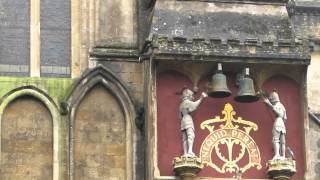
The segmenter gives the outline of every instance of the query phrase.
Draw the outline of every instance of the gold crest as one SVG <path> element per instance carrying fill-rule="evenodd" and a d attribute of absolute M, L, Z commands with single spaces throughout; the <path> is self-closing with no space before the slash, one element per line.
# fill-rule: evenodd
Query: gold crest
<path fill-rule="evenodd" d="M 260 154 L 259 149 L 255 142 L 249 134 L 252 130 L 257 132 L 258 128 L 256 123 L 242 119 L 241 117 L 235 118 L 236 113 L 233 108 L 231 104 L 227 103 L 224 108 L 222 113 L 225 117 L 216 116 L 215 118 L 204 121 L 200 124 L 201 129 L 205 129 L 209 130 L 209 135 L 205 139 L 202 144 L 200 151 L 200 157 L 204 165 L 210 167 L 214 169 L 220 173 L 233 172 L 241 172 L 243 173 L 252 167 L 256 167 L 257 169 L 261 169 L 261 158 Z M 212 161 L 212 152 L 215 152 L 217 156 L 221 161 L 220 166 Z M 248 157 L 248 162 L 240 167 L 240 161 L 244 158 L 247 153 Z M 220 146 L 226 144 L 227 152 L 222 153 Z M 234 148 L 235 146 L 239 146 L 240 150 L 237 155 L 233 154 L 235 153 Z M 214 123 L 220 123 L 219 129 L 215 129 Z"/>

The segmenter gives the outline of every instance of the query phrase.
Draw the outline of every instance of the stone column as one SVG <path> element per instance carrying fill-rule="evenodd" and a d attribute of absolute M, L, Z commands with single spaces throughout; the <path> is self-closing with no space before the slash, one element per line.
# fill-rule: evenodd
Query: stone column
<path fill-rule="evenodd" d="M 81 17 L 80 6 L 80 1 L 78 0 L 72 0 L 71 3 L 72 3 L 71 10 L 71 77 L 74 78 L 79 77 L 81 73 L 80 70 L 80 45 L 81 43 L 80 38 L 81 40 L 80 33 L 80 21 Z"/>
<path fill-rule="evenodd" d="M 40 77 L 40 0 L 31 0 L 30 7 L 30 55 L 30 76 L 33 77 Z"/>

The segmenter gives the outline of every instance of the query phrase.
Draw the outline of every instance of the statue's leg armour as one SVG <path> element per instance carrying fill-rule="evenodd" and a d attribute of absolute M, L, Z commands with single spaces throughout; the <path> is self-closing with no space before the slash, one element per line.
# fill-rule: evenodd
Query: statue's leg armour
<path fill-rule="evenodd" d="M 182 137 L 183 151 L 183 152 L 185 156 L 188 152 L 188 144 L 187 140 L 188 142 L 187 134 L 186 130 L 183 130 L 182 133 Z"/>
<path fill-rule="evenodd" d="M 286 148 L 285 143 L 285 134 L 283 133 L 281 133 L 280 138 L 281 153 L 282 157 L 286 158 L 285 157 L 285 152 Z"/>
<path fill-rule="evenodd" d="M 273 141 L 272 139 L 274 150 L 274 155 L 273 159 L 276 159 L 280 157 L 280 132 L 278 132 L 278 131 L 274 129 L 272 132 L 273 132 Z"/>
<path fill-rule="evenodd" d="M 188 145 L 188 154 L 193 155 L 194 155 L 193 151 L 192 148 L 193 150 L 193 145 L 195 136 L 194 129 L 190 128 L 189 127 L 186 131 L 187 133 L 187 137 L 188 141 L 187 139 Z"/>

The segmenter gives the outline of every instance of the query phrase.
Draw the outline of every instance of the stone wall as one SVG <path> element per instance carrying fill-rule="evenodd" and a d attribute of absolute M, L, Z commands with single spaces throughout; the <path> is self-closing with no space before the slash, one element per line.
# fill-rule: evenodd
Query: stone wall
<path fill-rule="evenodd" d="M 68 179 L 107 179 L 111 178 L 120 180 L 143 179 L 144 173 L 144 145 L 141 125 L 143 121 L 141 114 L 138 118 L 135 113 L 143 106 L 143 65 L 138 63 L 109 63 L 107 67 L 113 70 L 116 78 L 112 80 L 107 79 L 114 75 L 109 74 L 100 66 L 86 73 L 78 80 L 67 79 L 31 78 L 1 78 L 0 83 L 5 87 L 0 90 L 0 115 L 2 119 L 1 142 L 7 148 L 2 148 L 1 168 L 1 179 L 17 179 L 21 176 L 29 176 L 28 172 L 31 168 L 34 179 L 51 179 L 55 180 Z M 35 130 L 42 132 L 50 132 L 51 136 L 50 146 L 39 146 L 47 140 L 42 138 L 43 133 L 37 137 L 41 143 L 26 142 L 15 140 L 16 135 L 22 138 L 26 135 L 32 134 Z M 81 96 L 72 90 L 77 87 L 79 80 L 81 85 L 90 81 L 96 82 L 101 76 L 105 78 L 91 88 L 87 85 L 82 88 L 86 91 L 79 105 L 68 104 L 67 99 L 72 96 L 79 100 Z M 11 99 L 17 96 L 12 94 L 19 94 L 20 90 L 28 94 L 33 90 L 44 95 L 41 99 L 44 103 L 34 100 L 32 92 L 29 97 L 32 101 L 39 102 L 37 106 L 25 103 L 24 99 L 19 97 L 11 103 Z M 42 157 L 32 159 L 30 154 L 24 156 L 20 153 L 30 153 L 24 146 L 31 148 L 32 158 L 36 152 Z M 14 163 L 26 163 L 21 171 L 11 167 L 18 166 Z M 43 108 L 48 113 L 47 107 L 51 103 L 50 114 L 41 114 Z M 115 86 L 125 86 L 124 91 L 114 90 Z M 1 109 L 8 101 L 9 105 L 1 115 Z M 44 150 L 50 156 L 50 160 L 41 154 Z M 75 116 L 70 116 L 71 108 L 75 108 Z M 140 121 L 140 130 L 136 129 Z M 37 119 L 47 122 L 39 123 Z M 14 155 L 8 155 L 4 153 L 14 153 Z M 33 162 L 38 165 L 33 168 Z M 99 73 L 91 77 L 92 73 Z M 57 111 L 53 116 L 53 111 Z M 21 123 L 21 128 L 17 127 Z M 46 124 L 51 123 L 50 127 Z M 73 135 L 69 136 L 70 131 Z M 71 176 L 70 172 L 75 174 Z"/>
<path fill-rule="evenodd" d="M 313 112 L 318 113 L 320 113 L 320 102 L 319 104 L 320 98 L 320 51 L 318 51 L 313 53 L 312 52 L 311 60 L 311 64 L 309 65 L 308 72 L 308 78 L 307 76 L 308 82 L 307 80 L 308 96 L 309 106 Z"/>
<path fill-rule="evenodd" d="M 309 166 L 309 171 L 307 177 L 308 180 L 316 180 L 320 179 L 320 137 L 319 139 L 320 130 L 319 125 L 312 121 L 310 121 L 310 128 L 309 132 L 310 146 L 309 152 L 310 158 L 310 162 L 307 162 Z"/>
<path fill-rule="evenodd" d="M 32 179 L 37 180 L 52 179 L 53 175 L 53 123 L 52 118 L 50 113 L 41 102 L 38 101 L 31 97 L 17 98 L 14 102 L 9 104 L 7 108 L 6 108 L 2 117 L 1 132 L 1 156 L 0 179 L 4 180 L 19 179 Z"/>
<path fill-rule="evenodd" d="M 320 114 L 320 80 L 319 82 L 320 74 L 320 53 L 319 49 L 318 40 L 320 36 L 320 3 L 315 0 L 295 0 L 296 6 L 295 14 L 293 17 L 293 24 L 295 28 L 295 34 L 297 38 L 306 39 L 310 40 L 310 44 L 313 50 L 311 54 L 311 63 L 308 68 L 307 79 L 307 89 L 308 105 L 311 111 L 316 114 Z M 309 144 L 310 149 L 307 149 L 307 153 L 309 156 L 310 161 L 306 162 L 308 169 L 306 179 L 311 180 L 316 180 L 320 179 L 320 136 L 319 138 L 320 130 L 320 124 L 315 122 L 313 118 L 310 115 L 309 120 L 309 133 L 307 139 L 307 144 Z"/>
<path fill-rule="evenodd" d="M 95 179 L 112 179 L 125 180 L 126 176 L 126 135 L 125 130 L 126 126 L 123 113 L 116 99 L 102 86 L 97 86 L 90 91 L 80 104 L 76 113 L 74 131 L 74 179 L 78 180 Z"/>
<path fill-rule="evenodd" d="M 71 173 L 70 179 L 78 179 L 84 177 L 87 179 L 102 179 L 109 178 L 130 180 L 140 176 L 135 173 L 142 169 L 138 164 L 143 163 L 140 154 L 142 148 L 141 136 L 136 129 L 136 107 L 133 105 L 132 96 L 128 94 L 126 84 L 121 81 L 118 75 L 111 72 L 100 64 L 98 67 L 87 72 L 77 81 L 66 103 L 70 110 L 70 123 L 68 126 L 70 130 L 70 167 Z M 94 151 L 90 150 L 94 147 Z"/>
<path fill-rule="evenodd" d="M 138 128 L 136 146 L 141 148 L 137 148 L 136 155 L 137 160 L 135 165 L 136 167 L 136 175 L 137 179 L 144 179 L 145 170 L 145 149 L 144 149 L 146 141 L 144 131 L 144 125 L 145 121 L 144 117 L 145 111 L 144 107 L 145 105 L 145 98 L 146 94 L 145 89 L 145 74 L 144 70 L 145 66 L 143 63 L 131 62 L 106 61 L 108 62 L 99 62 L 116 74 L 119 79 L 123 82 L 129 93 L 133 101 L 135 108 L 137 112 L 137 116 L 135 120 L 135 126 Z"/>
<path fill-rule="evenodd" d="M 308 72 L 307 80 L 308 100 L 308 104 L 311 111 L 316 114 L 320 114 L 320 80 L 319 82 L 320 76 L 320 52 L 318 51 L 317 51 L 312 53 L 311 60 L 311 64 L 309 65 Z M 309 143 L 311 148 L 308 150 L 309 152 L 311 162 L 308 162 L 309 168 L 309 173 L 307 177 L 311 180 L 315 180 L 320 179 L 320 138 L 319 133 L 320 135 L 320 124 L 315 122 L 313 118 L 310 115 L 309 120 L 310 125 L 309 134 Z"/>
<path fill-rule="evenodd" d="M 138 49 L 138 10 L 139 6 L 137 0 L 120 0 L 116 1 L 110 0 L 99 0 L 95 1 L 83 0 L 82 2 L 73 2 L 72 19 L 72 24 L 73 28 L 72 37 L 73 42 L 72 45 L 72 77 L 78 77 L 89 67 L 93 67 L 96 65 L 89 60 L 91 50 L 97 46 L 101 47 L 120 49 Z"/>
<path fill-rule="evenodd" d="M 135 104 L 136 105 L 138 109 L 142 107 L 143 107 L 144 101 L 144 73 L 143 69 L 144 67 L 143 63 L 129 62 L 124 62 L 110 61 L 108 62 L 104 62 L 100 63 L 102 64 L 113 71 L 113 73 L 117 74 L 120 80 L 124 82 L 125 85 L 128 89 L 130 94 L 134 100 Z"/>
<path fill-rule="evenodd" d="M 137 17 L 136 0 L 120 0 L 116 1 L 110 0 L 100 0 L 99 15 L 99 23 L 100 25 L 98 30 L 99 34 L 100 42 L 103 41 L 106 45 L 115 47 L 124 48 L 128 47 L 131 48 L 136 48 L 137 44 Z"/>

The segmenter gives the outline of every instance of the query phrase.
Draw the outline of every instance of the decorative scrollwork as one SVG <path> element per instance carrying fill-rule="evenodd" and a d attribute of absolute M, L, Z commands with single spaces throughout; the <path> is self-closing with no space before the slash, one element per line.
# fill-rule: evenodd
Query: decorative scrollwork
<path fill-rule="evenodd" d="M 206 138 L 202 144 L 200 151 L 200 157 L 203 163 L 207 166 L 211 167 L 220 173 L 224 173 L 228 172 L 230 173 L 239 171 L 244 172 L 250 168 L 256 166 L 257 169 L 261 169 L 261 159 L 259 150 L 255 142 L 249 135 L 251 130 L 258 131 L 258 126 L 254 123 L 250 121 L 242 119 L 241 117 L 235 118 L 236 113 L 233 108 L 231 104 L 227 103 L 224 108 L 222 112 L 224 116 L 223 118 L 216 116 L 213 118 L 205 121 L 200 124 L 201 129 L 205 129 L 209 130 L 210 134 Z M 223 165 L 220 167 L 212 161 L 211 156 L 213 150 Z M 249 157 L 249 162 L 241 168 L 239 165 L 239 163 L 247 153 Z M 227 149 L 227 152 L 221 152 L 221 145 L 225 145 Z M 215 129 L 214 123 L 224 123 L 219 125 L 220 129 Z M 238 154 L 234 154 L 234 149 L 237 145 L 238 149 Z"/>
<path fill-rule="evenodd" d="M 222 118 L 219 117 L 221 116 L 216 116 L 213 118 L 205 121 L 201 123 L 200 127 L 202 128 L 200 129 L 208 129 L 211 134 L 214 130 L 214 127 L 216 127 L 210 124 L 225 122 L 225 124 L 220 125 L 220 128 L 224 129 L 227 128 L 234 128 L 238 129 L 239 127 L 239 125 L 235 125 L 232 123 L 236 123 L 242 125 L 248 125 L 245 127 L 243 127 L 247 134 L 249 134 L 251 130 L 257 131 L 258 129 L 258 128 L 257 124 L 253 123 L 253 122 L 242 119 L 241 117 L 235 118 L 233 117 L 237 114 L 236 113 L 233 108 L 233 107 L 230 103 L 226 103 L 224 109 L 221 113 L 225 116 Z"/>

